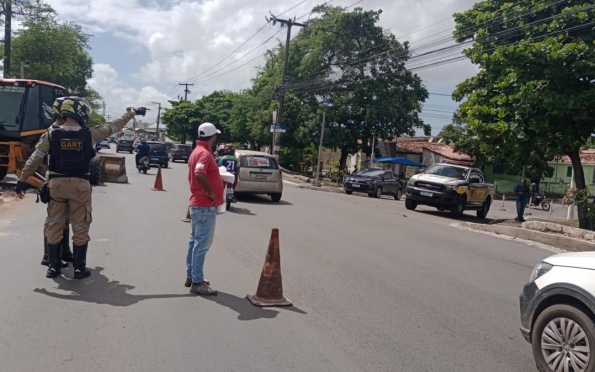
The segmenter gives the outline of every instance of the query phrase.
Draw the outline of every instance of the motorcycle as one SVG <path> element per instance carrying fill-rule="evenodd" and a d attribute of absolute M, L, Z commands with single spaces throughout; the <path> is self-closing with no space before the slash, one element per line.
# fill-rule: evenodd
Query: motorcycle
<path fill-rule="evenodd" d="M 231 183 L 227 183 L 226 181 L 225 185 L 226 195 L 226 210 L 230 209 L 232 203 L 237 203 L 237 201 L 234 194 L 233 184 Z"/>
<path fill-rule="evenodd" d="M 547 200 L 545 194 L 542 193 L 533 195 L 532 199 L 532 203 L 531 205 L 535 207 L 540 207 L 545 211 L 549 211 L 551 207 L 551 202 L 548 198 Z"/>
<path fill-rule="evenodd" d="M 147 174 L 147 172 L 150 168 L 149 160 L 150 160 L 148 156 L 143 156 L 139 159 L 139 163 L 137 166 L 138 171 L 143 173 L 146 174 Z"/>

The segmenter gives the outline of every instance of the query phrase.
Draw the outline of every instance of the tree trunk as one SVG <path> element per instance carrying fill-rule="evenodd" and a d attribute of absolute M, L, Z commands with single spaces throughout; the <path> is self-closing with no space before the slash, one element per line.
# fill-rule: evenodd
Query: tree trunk
<path fill-rule="evenodd" d="M 574 173 L 574 178 L 576 189 L 583 190 L 587 189 L 584 173 L 581 162 L 580 157 L 580 153 L 578 149 L 571 152 L 567 153 L 571 160 Z M 594 230 L 594 223 L 593 219 L 588 216 L 585 210 L 585 206 L 577 204 L 577 208 L 579 223 L 579 228 L 589 230 Z"/>
<path fill-rule="evenodd" d="M 349 154 L 348 150 L 346 147 L 342 147 L 341 150 L 340 162 L 339 169 L 343 170 L 344 169 L 345 169 L 347 157 Z"/>

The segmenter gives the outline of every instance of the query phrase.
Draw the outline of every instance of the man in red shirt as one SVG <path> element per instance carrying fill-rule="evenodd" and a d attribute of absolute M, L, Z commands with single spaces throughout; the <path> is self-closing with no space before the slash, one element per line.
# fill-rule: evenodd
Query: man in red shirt
<path fill-rule="evenodd" d="M 190 199 L 189 208 L 192 227 L 187 256 L 187 277 L 185 286 L 190 288 L 190 293 L 198 295 L 216 295 L 217 291 L 210 288 L 210 283 L 204 279 L 203 267 L 206 255 L 213 241 L 216 223 L 217 207 L 224 204 L 224 185 L 218 167 L 211 150 L 217 139 L 217 135 L 221 133 L 212 123 L 202 123 L 198 129 L 198 140 L 188 162 L 189 166 Z"/>

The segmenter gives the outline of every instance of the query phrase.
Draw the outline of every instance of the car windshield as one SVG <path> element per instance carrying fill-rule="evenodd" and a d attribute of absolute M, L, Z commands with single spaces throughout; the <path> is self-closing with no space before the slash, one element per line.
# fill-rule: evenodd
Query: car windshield
<path fill-rule="evenodd" d="M 241 157 L 241 162 L 240 166 L 248 168 L 259 168 L 278 169 L 277 163 L 275 159 L 264 156 L 259 156 L 250 155 Z"/>
<path fill-rule="evenodd" d="M 166 148 L 165 145 L 161 144 L 150 144 L 150 150 L 153 152 L 166 152 Z"/>
<path fill-rule="evenodd" d="M 19 87 L 11 85 L 0 85 L 0 131 L 14 131 L 16 132 L 20 130 L 19 125 L 17 121 L 21 107 L 25 91 L 25 87 Z"/>
<path fill-rule="evenodd" d="M 191 150 L 191 146 L 187 145 L 183 146 L 177 146 L 176 149 L 179 150 L 184 150 L 186 151 Z"/>
<path fill-rule="evenodd" d="M 384 170 L 372 169 L 364 169 L 355 174 L 357 176 L 373 177 L 377 177 L 383 175 L 385 171 Z"/>
<path fill-rule="evenodd" d="M 130 144 L 130 141 L 128 140 L 120 140 L 120 144 Z"/>
<path fill-rule="evenodd" d="M 434 165 L 425 170 L 424 174 L 440 176 L 444 177 L 455 178 L 459 180 L 465 180 L 469 171 L 469 168 L 465 168 L 446 165 Z"/>

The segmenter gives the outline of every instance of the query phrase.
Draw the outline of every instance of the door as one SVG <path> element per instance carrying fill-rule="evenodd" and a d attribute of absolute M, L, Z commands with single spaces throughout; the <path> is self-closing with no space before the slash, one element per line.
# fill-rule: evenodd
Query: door
<path fill-rule="evenodd" d="M 469 196 L 468 203 L 475 205 L 481 205 L 484 200 L 484 194 L 485 190 L 484 188 L 485 184 L 482 176 L 478 171 L 472 170 L 469 177 Z"/>

